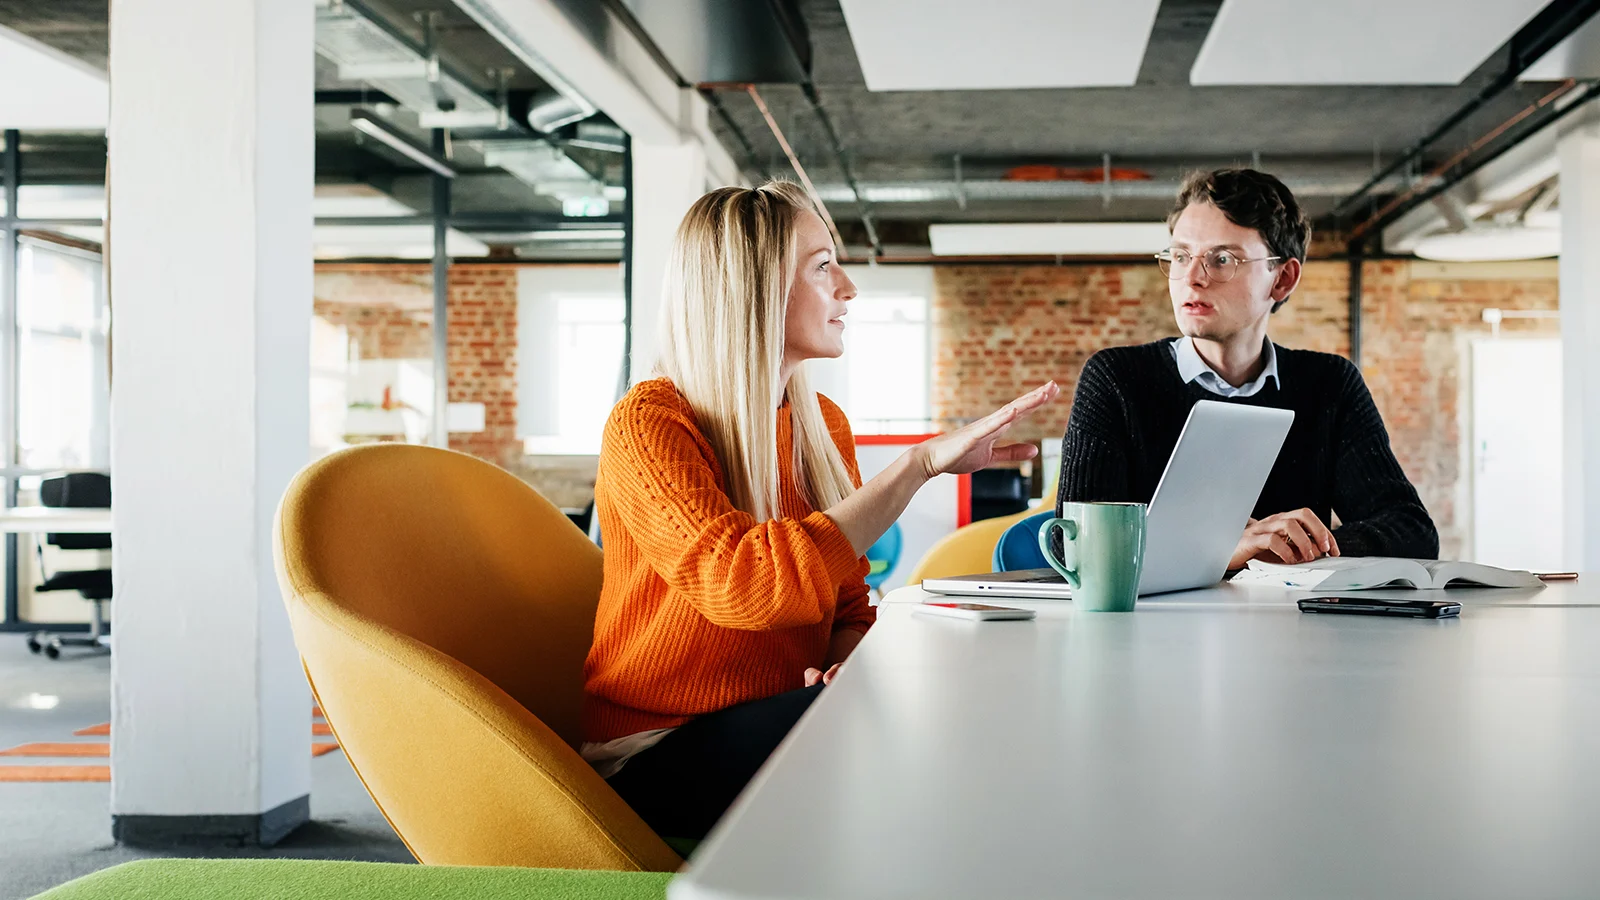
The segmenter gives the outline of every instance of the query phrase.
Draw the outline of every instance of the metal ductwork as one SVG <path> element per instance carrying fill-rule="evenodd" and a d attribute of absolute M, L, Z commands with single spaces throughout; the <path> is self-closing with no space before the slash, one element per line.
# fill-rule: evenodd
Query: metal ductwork
<path fill-rule="evenodd" d="M 530 100 L 527 111 L 527 119 L 531 128 L 543 133 L 550 133 L 566 125 L 574 123 L 593 115 L 593 109 L 557 91 L 548 90 L 536 93 Z"/>
<path fill-rule="evenodd" d="M 315 36 L 317 53 L 337 65 L 341 80 L 367 83 L 393 97 L 401 105 L 417 113 L 423 127 L 504 127 L 498 106 L 439 62 L 437 55 L 414 45 L 405 37 L 391 30 L 356 0 L 319 0 Z"/>
<path fill-rule="evenodd" d="M 553 142 L 531 134 L 509 117 L 503 79 L 498 98 L 490 99 L 440 61 L 430 42 L 421 47 L 392 29 L 358 0 L 317 0 L 316 52 L 338 66 L 340 78 L 372 86 L 417 115 L 418 123 L 425 128 L 470 129 L 480 136 L 485 129 L 499 131 L 502 137 L 468 139 L 457 143 L 482 155 L 485 165 L 500 168 L 533 187 L 537 193 L 557 199 L 578 215 L 605 214 L 610 206 L 605 185 L 561 151 Z M 529 125 L 541 133 L 552 132 L 593 116 L 595 108 L 582 99 L 555 89 L 537 92 L 528 106 Z"/>

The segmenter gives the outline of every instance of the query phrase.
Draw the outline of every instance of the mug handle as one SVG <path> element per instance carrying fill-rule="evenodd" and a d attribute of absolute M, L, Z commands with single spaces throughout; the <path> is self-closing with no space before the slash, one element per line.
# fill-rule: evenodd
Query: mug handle
<path fill-rule="evenodd" d="M 1079 527 L 1075 519 L 1056 517 L 1045 521 L 1041 526 L 1038 533 L 1039 547 L 1047 563 L 1061 575 L 1073 589 L 1081 589 L 1075 542 L 1078 536 Z M 1061 528 L 1063 535 L 1063 559 L 1056 558 L 1050 540 L 1052 528 Z"/>

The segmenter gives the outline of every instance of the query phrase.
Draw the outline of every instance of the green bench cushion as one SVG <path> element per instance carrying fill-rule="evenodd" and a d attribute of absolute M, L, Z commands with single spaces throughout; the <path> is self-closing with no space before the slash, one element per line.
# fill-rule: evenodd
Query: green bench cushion
<path fill-rule="evenodd" d="M 37 896 L 34 900 L 414 900 L 663 900 L 671 873 L 658 873 L 413 865 L 409 864 L 277 859 L 151 859 L 122 864 L 72 881 Z"/>

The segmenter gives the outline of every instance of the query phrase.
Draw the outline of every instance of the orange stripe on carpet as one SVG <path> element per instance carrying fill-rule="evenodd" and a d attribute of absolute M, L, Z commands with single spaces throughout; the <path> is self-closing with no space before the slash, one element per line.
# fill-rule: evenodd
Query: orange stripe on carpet
<path fill-rule="evenodd" d="M 319 705 L 314 705 L 312 712 L 313 717 L 318 718 L 325 718 L 325 717 Z"/>
<path fill-rule="evenodd" d="M 86 727 L 73 732 L 74 736 L 109 736 L 110 732 L 110 723 L 102 723 L 102 724 Z"/>
<path fill-rule="evenodd" d="M 315 736 L 330 736 L 333 734 L 329 725 L 325 723 L 313 723 L 312 728 L 312 734 Z"/>
<path fill-rule="evenodd" d="M 110 766 L 0 766 L 0 782 L 99 782 L 108 783 L 111 779 Z"/>
<path fill-rule="evenodd" d="M 312 746 L 312 757 L 318 757 L 330 753 L 339 749 L 339 744 L 330 742 L 315 742 Z"/>
<path fill-rule="evenodd" d="M 30 743 L 0 751 L 0 756 L 65 757 L 109 757 L 109 743 L 98 743 L 78 742 L 76 743 Z"/>

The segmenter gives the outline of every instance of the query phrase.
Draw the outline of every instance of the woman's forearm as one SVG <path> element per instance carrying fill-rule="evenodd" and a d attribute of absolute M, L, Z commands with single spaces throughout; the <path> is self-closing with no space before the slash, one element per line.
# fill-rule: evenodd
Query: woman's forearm
<path fill-rule="evenodd" d="M 915 450 L 908 450 L 881 472 L 843 500 L 824 511 L 850 542 L 858 556 L 865 554 L 866 550 L 884 534 L 903 512 L 915 493 L 930 479 Z"/>
<path fill-rule="evenodd" d="M 851 628 L 844 628 L 834 632 L 831 638 L 824 668 L 845 661 L 864 637 L 863 633 Z"/>

